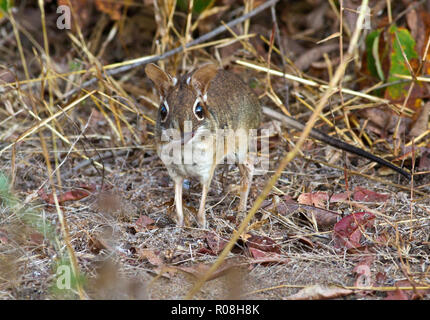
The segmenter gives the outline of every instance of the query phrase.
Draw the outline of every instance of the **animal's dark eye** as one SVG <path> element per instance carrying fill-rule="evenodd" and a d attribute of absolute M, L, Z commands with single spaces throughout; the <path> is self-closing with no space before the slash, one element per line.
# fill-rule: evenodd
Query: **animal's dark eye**
<path fill-rule="evenodd" d="M 194 110 L 194 113 L 198 120 L 203 120 L 204 118 L 204 112 L 203 108 L 200 103 L 197 103 Z"/>
<path fill-rule="evenodd" d="M 160 107 L 160 118 L 162 122 L 163 120 L 163 122 L 167 119 L 168 113 L 169 112 L 167 107 L 165 103 L 162 103 Z"/>

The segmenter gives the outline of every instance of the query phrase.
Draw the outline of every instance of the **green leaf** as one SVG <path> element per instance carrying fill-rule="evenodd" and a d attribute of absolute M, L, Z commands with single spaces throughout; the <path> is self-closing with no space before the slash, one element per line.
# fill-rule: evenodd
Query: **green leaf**
<path fill-rule="evenodd" d="M 367 67 L 373 77 L 379 78 L 378 69 L 376 65 L 376 61 L 373 50 L 374 46 L 379 46 L 379 39 L 381 32 L 381 30 L 377 30 L 370 32 L 366 39 L 366 49 L 367 63 Z M 379 57 L 376 58 L 379 60 Z"/>
<path fill-rule="evenodd" d="M 7 12 L 13 5 L 13 0 L 0 0 L 0 11 L 2 11 Z"/>
<path fill-rule="evenodd" d="M 389 84 L 401 80 L 395 75 L 410 75 L 410 72 L 401 50 L 403 50 L 408 61 L 412 66 L 416 66 L 418 61 L 418 55 L 415 48 L 415 41 L 407 29 L 398 27 L 394 25 L 387 30 L 380 29 L 372 32 L 366 37 L 367 68 L 371 75 Z M 398 100 L 406 97 L 410 83 L 401 83 L 399 84 L 393 84 L 387 87 L 385 91 L 385 96 L 392 100 Z"/>
<path fill-rule="evenodd" d="M 194 0 L 193 5 L 193 13 L 201 14 L 203 11 L 209 8 L 213 5 L 214 1 L 215 0 Z M 177 6 L 183 11 L 188 11 L 188 6 L 189 0 L 177 0 Z"/>
<path fill-rule="evenodd" d="M 389 33 L 392 43 L 392 50 L 390 54 L 390 67 L 388 81 L 390 83 L 400 80 L 395 74 L 404 75 L 410 75 L 409 69 L 405 61 L 402 51 L 403 50 L 409 63 L 414 59 L 418 59 L 418 55 L 415 49 L 415 41 L 408 30 L 404 28 L 399 28 L 394 25 L 389 29 Z M 397 99 L 406 96 L 409 84 L 404 83 L 391 86 L 387 88 L 389 96 L 393 99 Z M 397 41 L 396 33 L 399 39 Z"/>

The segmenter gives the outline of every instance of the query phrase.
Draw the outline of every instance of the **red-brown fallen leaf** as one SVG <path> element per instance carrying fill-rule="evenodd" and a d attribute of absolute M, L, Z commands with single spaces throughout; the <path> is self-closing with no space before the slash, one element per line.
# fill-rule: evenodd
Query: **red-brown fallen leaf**
<path fill-rule="evenodd" d="M 57 197 L 59 204 L 61 204 L 67 201 L 76 201 L 84 198 L 89 196 L 92 191 L 93 193 L 96 189 L 94 185 L 82 185 L 81 184 L 80 189 L 74 189 L 61 194 L 57 196 Z M 39 192 L 39 196 L 46 202 L 49 204 L 54 204 L 54 197 L 52 193 L 48 195 L 47 195 L 43 189 L 42 188 Z"/>
<path fill-rule="evenodd" d="M 341 215 L 336 212 L 330 210 L 308 206 L 303 205 L 302 208 L 306 210 L 305 213 L 308 217 L 308 218 L 312 219 L 312 215 L 314 217 L 316 222 L 317 222 L 318 227 L 323 228 L 331 227 L 336 223 L 338 218 Z"/>
<path fill-rule="evenodd" d="M 250 247 L 249 249 L 249 253 L 250 252 L 252 257 L 257 259 L 260 258 L 264 258 L 266 256 L 266 252 L 263 251 L 252 247 Z"/>
<path fill-rule="evenodd" d="M 137 221 L 136 222 L 137 231 L 143 231 L 146 229 L 153 229 L 157 227 L 153 225 L 155 222 L 154 220 L 149 217 L 145 215 L 141 215 Z"/>
<path fill-rule="evenodd" d="M 340 248 L 344 247 L 347 249 L 357 248 L 361 247 L 360 241 L 362 237 L 362 231 L 372 226 L 373 224 L 373 220 L 375 217 L 372 213 L 366 212 L 360 212 L 351 214 L 341 219 L 334 227 L 334 231 L 333 236 L 334 244 L 336 248 Z"/>
<path fill-rule="evenodd" d="M 326 207 L 326 203 L 329 199 L 329 196 L 327 192 L 316 192 L 314 193 L 304 193 L 299 196 L 297 200 L 299 204 L 312 205 L 320 208 L 324 208 Z"/>
<path fill-rule="evenodd" d="M 326 202 L 328 201 L 331 203 L 343 202 L 347 200 L 348 200 L 349 196 L 350 196 L 351 192 L 344 192 L 336 194 L 331 195 L 331 196 L 326 192 L 317 192 L 313 193 L 306 193 L 302 194 L 299 196 L 297 201 L 301 204 L 309 205 L 313 205 L 320 208 L 326 208 Z"/>
<path fill-rule="evenodd" d="M 251 264 L 271 265 L 276 264 L 284 264 L 288 262 L 288 259 L 284 258 L 280 254 L 271 252 L 267 252 L 260 250 L 256 248 L 250 247 L 249 250 L 250 253 L 253 258 L 248 262 Z"/>
<path fill-rule="evenodd" d="M 295 294 L 286 297 L 286 300 L 312 300 L 331 299 L 349 295 L 355 291 L 348 289 L 346 289 L 332 285 L 324 285 L 316 284 L 316 285 L 305 287 Z"/>
<path fill-rule="evenodd" d="M 152 265 L 157 266 L 161 266 L 164 264 L 162 259 L 160 257 L 154 250 L 148 249 L 138 249 L 138 251 L 137 252 L 140 259 L 147 259 Z"/>
<path fill-rule="evenodd" d="M 202 254 L 207 254 L 216 256 L 217 255 L 224 249 L 228 242 L 217 235 L 216 233 L 212 232 L 207 232 L 205 235 L 205 241 L 208 247 L 208 248 L 203 247 L 198 250 L 197 253 Z"/>
<path fill-rule="evenodd" d="M 212 250 L 204 247 L 200 248 L 198 251 L 197 249 L 197 254 L 199 254 L 206 255 L 204 254 L 210 255 L 214 255 L 212 256 L 216 255 Z"/>
<path fill-rule="evenodd" d="M 353 198 L 355 201 L 376 202 L 384 202 L 391 196 L 388 194 L 380 194 L 366 189 L 361 187 L 356 187 L 354 190 Z"/>
<path fill-rule="evenodd" d="M 214 233 L 212 231 L 211 233 L 207 233 L 205 238 L 209 247 L 215 255 L 218 255 L 225 247 L 228 243 L 228 242 L 229 241 L 225 240 Z"/>
<path fill-rule="evenodd" d="M 279 245 L 272 239 L 268 237 L 264 236 L 254 235 L 250 234 L 246 234 L 244 237 L 245 242 L 248 248 L 253 248 L 266 252 L 272 252 L 280 254 L 281 253 Z"/>
<path fill-rule="evenodd" d="M 430 290 L 397 290 L 393 291 L 389 291 L 385 300 L 414 300 L 423 298 L 426 295 L 430 293 Z M 400 280 L 402 281 L 397 281 L 395 284 L 396 287 L 416 287 L 420 286 L 420 285 L 416 283 L 412 283 L 408 280 Z"/>
<path fill-rule="evenodd" d="M 324 228 L 328 227 L 332 227 L 336 222 L 339 216 L 340 216 L 337 212 L 313 206 L 312 205 L 300 204 L 294 201 L 290 201 L 286 202 L 278 201 L 277 208 L 278 214 L 285 215 L 289 213 L 292 213 L 296 211 L 300 208 L 304 210 L 304 214 L 310 219 L 314 219 L 311 217 L 313 216 L 319 227 Z"/>
<path fill-rule="evenodd" d="M 348 200 L 349 197 L 351 193 L 350 191 L 346 191 L 348 192 L 337 193 L 339 194 L 334 194 L 329 198 L 330 203 L 344 202 L 344 201 Z"/>
<path fill-rule="evenodd" d="M 309 248 L 314 248 L 315 246 L 313 242 L 309 239 L 307 237 L 301 236 L 296 236 L 297 240 L 306 246 L 311 247 Z"/>
<path fill-rule="evenodd" d="M 290 204 L 295 205 L 296 209 L 298 207 L 298 203 L 294 200 L 293 200 L 291 196 L 287 195 L 284 195 L 281 199 L 279 196 L 275 195 L 270 199 L 266 199 L 263 203 L 261 207 L 267 211 L 271 211 L 276 208 L 276 212 L 281 215 L 286 215 L 290 211 L 289 208 L 291 208 Z M 295 210 L 294 208 L 293 211 Z"/>
<path fill-rule="evenodd" d="M 249 234 L 247 234 L 243 237 L 248 248 L 249 252 L 253 259 L 249 262 L 252 264 L 260 264 L 265 265 L 280 264 L 287 263 L 287 259 L 281 256 L 280 253 L 281 253 L 279 245 L 275 241 L 269 237 Z"/>

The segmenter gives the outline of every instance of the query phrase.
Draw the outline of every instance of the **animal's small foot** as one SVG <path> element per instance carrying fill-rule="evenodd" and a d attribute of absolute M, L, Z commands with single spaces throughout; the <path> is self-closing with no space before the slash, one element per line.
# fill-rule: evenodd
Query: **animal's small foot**
<path fill-rule="evenodd" d="M 205 218 L 203 219 L 198 219 L 198 223 L 199 227 L 203 229 L 207 229 L 207 223 Z"/>
<path fill-rule="evenodd" d="M 184 219 L 180 219 L 178 220 L 177 221 L 176 226 L 179 227 L 183 228 L 184 226 Z"/>

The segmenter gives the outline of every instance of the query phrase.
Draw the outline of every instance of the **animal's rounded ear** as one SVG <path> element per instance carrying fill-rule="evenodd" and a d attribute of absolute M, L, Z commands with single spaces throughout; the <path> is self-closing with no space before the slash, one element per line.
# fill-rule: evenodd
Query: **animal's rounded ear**
<path fill-rule="evenodd" d="M 206 94 L 209 87 L 210 83 L 215 76 L 218 70 L 218 69 L 215 64 L 211 63 L 204 65 L 198 69 L 194 72 L 191 78 L 191 83 L 195 90 L 202 96 Z"/>
<path fill-rule="evenodd" d="M 164 97 L 166 94 L 169 88 L 173 85 L 173 81 L 171 76 L 156 65 L 152 63 L 147 65 L 146 64 L 145 71 L 147 75 L 150 79 L 151 79 L 160 95 Z"/>

